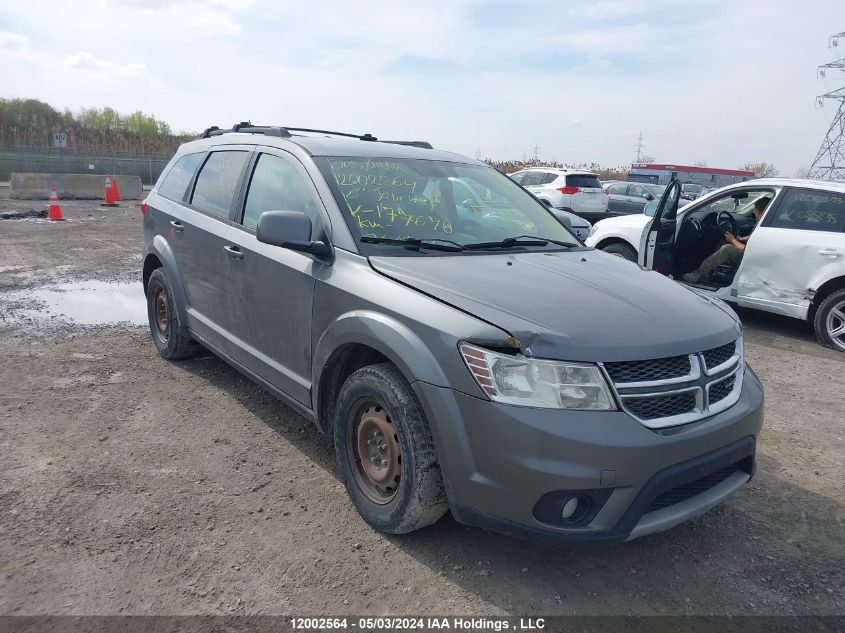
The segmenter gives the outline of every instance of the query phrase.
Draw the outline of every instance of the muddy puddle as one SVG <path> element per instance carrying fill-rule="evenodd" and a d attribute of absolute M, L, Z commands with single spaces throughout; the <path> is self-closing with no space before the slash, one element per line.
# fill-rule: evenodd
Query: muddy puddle
<path fill-rule="evenodd" d="M 130 283 L 116 283 L 91 280 L 83 282 L 64 283 L 10 292 L 0 295 L 0 300 L 7 301 L 15 306 L 15 312 L 21 316 L 38 320 L 57 319 L 80 325 L 102 325 L 124 323 L 135 325 L 143 325 L 147 324 L 146 303 L 141 284 L 136 282 Z"/>

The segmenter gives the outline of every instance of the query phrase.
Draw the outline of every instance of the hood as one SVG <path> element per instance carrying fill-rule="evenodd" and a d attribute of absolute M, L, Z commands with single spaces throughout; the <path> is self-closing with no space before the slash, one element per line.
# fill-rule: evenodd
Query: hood
<path fill-rule="evenodd" d="M 418 257 L 370 257 L 371 266 L 380 273 L 503 329 L 515 338 L 526 355 L 542 358 L 579 361 L 620 361 L 662 357 L 703 351 L 728 343 L 740 334 L 740 326 L 737 318 L 705 297 L 691 291 L 658 273 L 646 270 L 621 258 L 591 249 L 577 249 L 563 252 L 530 252 Z"/>

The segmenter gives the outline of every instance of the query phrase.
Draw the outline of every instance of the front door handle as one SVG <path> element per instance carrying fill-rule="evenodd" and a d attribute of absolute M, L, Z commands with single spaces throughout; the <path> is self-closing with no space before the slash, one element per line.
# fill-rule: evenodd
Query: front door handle
<path fill-rule="evenodd" d="M 243 253 L 237 246 L 227 245 L 223 248 L 229 255 L 233 260 L 241 260 L 243 257 Z"/>
<path fill-rule="evenodd" d="M 837 258 L 842 256 L 842 252 L 838 250 L 834 249 L 822 249 L 817 252 L 821 255 L 827 257 Z"/>
<path fill-rule="evenodd" d="M 174 228 L 175 232 L 182 232 L 183 228 L 184 228 L 182 223 L 178 221 L 174 220 L 170 221 L 170 225 Z"/>

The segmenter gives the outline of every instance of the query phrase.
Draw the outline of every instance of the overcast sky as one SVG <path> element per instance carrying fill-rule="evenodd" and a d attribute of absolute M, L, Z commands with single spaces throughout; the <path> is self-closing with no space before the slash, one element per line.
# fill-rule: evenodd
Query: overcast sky
<path fill-rule="evenodd" d="M 845 56 L 845 37 L 838 48 L 828 47 L 828 36 L 845 30 L 845 0 L 698 0 L 694 2 L 613 0 L 361 2 L 319 1 L 288 3 L 257 0 L 171 0 L 7 1 L 0 3 L 0 97 L 35 97 L 61 108 L 112 106 L 123 113 L 139 109 L 168 121 L 177 130 L 200 130 L 212 124 L 229 126 L 238 120 L 369 133 L 382 137 L 425 139 L 440 148 L 497 159 L 531 157 L 537 144 L 541 158 L 615 166 L 633 161 L 637 134 L 642 131 L 646 152 L 661 162 L 682 164 L 702 160 L 713 166 L 733 168 L 748 162 L 771 161 L 787 176 L 810 164 L 837 108 L 834 101 L 817 110 L 814 96 L 845 85 L 842 71 L 817 80 L 816 66 Z"/>

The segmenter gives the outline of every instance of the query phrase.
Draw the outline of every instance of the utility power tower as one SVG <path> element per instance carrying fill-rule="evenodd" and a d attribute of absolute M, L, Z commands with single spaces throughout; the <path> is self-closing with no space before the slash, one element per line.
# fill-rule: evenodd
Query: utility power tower
<path fill-rule="evenodd" d="M 825 100 L 830 100 L 838 103 L 838 108 L 828 131 L 809 170 L 808 178 L 832 181 L 845 181 L 845 86 L 816 97 L 816 107 L 823 107 Z M 826 73 L 830 70 L 845 71 L 845 57 L 838 60 L 818 67 L 817 77 L 826 77 Z M 834 48 L 838 47 L 839 39 L 845 37 L 845 31 L 831 36 L 829 47 Z"/>
<path fill-rule="evenodd" d="M 641 162 L 642 151 L 644 148 L 642 131 L 640 131 L 637 140 L 636 147 L 637 151 L 636 158 L 636 162 L 639 163 Z"/>

